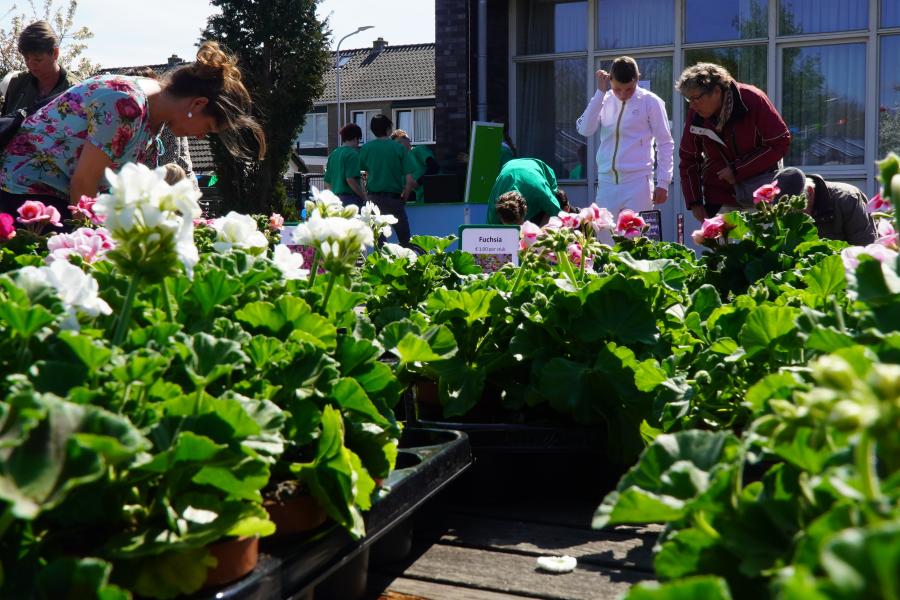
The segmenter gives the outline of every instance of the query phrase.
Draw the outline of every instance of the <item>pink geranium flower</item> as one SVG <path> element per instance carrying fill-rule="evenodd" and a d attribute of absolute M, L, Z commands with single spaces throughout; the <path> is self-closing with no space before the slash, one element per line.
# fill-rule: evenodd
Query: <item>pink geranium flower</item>
<path fill-rule="evenodd" d="M 594 203 L 578 212 L 582 223 L 589 223 L 595 233 L 606 230 L 611 230 L 616 226 L 612 215 L 608 209 L 599 207 Z"/>
<path fill-rule="evenodd" d="M 569 258 L 576 266 L 580 266 L 582 259 L 582 246 L 577 243 L 572 243 L 567 246 L 567 254 Z"/>
<path fill-rule="evenodd" d="M 629 209 L 624 209 L 619 214 L 616 229 L 616 233 L 630 239 L 640 236 L 646 227 L 646 223 L 640 215 Z"/>
<path fill-rule="evenodd" d="M 883 199 L 880 194 L 877 194 L 869 200 L 867 204 L 867 211 L 870 213 L 890 211 L 891 207 L 891 203 L 890 199 Z"/>
<path fill-rule="evenodd" d="M 712 218 L 704 219 L 700 229 L 696 230 L 691 234 L 694 242 L 700 246 L 708 242 L 723 238 L 730 227 L 726 223 L 723 216 L 718 215 Z"/>
<path fill-rule="evenodd" d="M 39 201 L 31 200 L 23 203 L 17 210 L 19 216 L 16 220 L 35 231 L 41 231 L 46 225 L 51 225 L 55 227 L 62 227 L 60 220 L 60 213 L 55 207 L 46 205 Z"/>
<path fill-rule="evenodd" d="M 74 219 L 79 220 L 83 220 L 98 225 L 103 223 L 105 216 L 97 215 L 93 209 L 97 199 L 82 194 L 77 205 L 69 205 L 68 207 Z"/>
<path fill-rule="evenodd" d="M 15 221 L 11 214 L 4 213 L 0 213 L 0 242 L 12 239 L 16 234 Z"/>
<path fill-rule="evenodd" d="M 273 213 L 269 218 L 268 226 L 271 231 L 279 231 L 283 228 L 285 220 L 284 220 L 283 216 L 278 213 Z"/>
<path fill-rule="evenodd" d="M 525 221 L 520 228 L 520 250 L 525 250 L 533 245 L 542 232 L 541 228 L 529 221 Z"/>
<path fill-rule="evenodd" d="M 876 228 L 878 237 L 875 242 L 887 247 L 895 250 L 900 249 L 900 240 L 891 221 L 883 219 L 878 221 Z"/>
<path fill-rule="evenodd" d="M 770 184 L 766 184 L 759 187 L 753 194 L 753 201 L 754 205 L 761 203 L 773 203 L 779 196 L 781 189 L 774 183 Z"/>
<path fill-rule="evenodd" d="M 561 226 L 566 228 L 573 229 L 580 227 L 581 223 L 580 217 L 578 214 L 562 211 L 558 213 L 557 218 L 559 219 Z"/>
<path fill-rule="evenodd" d="M 841 258 L 846 270 L 849 272 L 855 271 L 859 264 L 859 256 L 866 255 L 882 263 L 890 263 L 897 259 L 897 253 L 883 245 L 876 243 L 865 246 L 853 246 L 846 248 L 841 251 Z"/>
<path fill-rule="evenodd" d="M 67 260 L 74 255 L 79 255 L 85 263 L 91 263 L 104 259 L 107 252 L 116 246 L 108 231 L 104 228 L 95 229 L 84 227 L 78 229 L 70 234 L 60 234 L 50 237 L 47 242 L 48 254 L 45 260 L 49 264 L 57 260 Z"/>

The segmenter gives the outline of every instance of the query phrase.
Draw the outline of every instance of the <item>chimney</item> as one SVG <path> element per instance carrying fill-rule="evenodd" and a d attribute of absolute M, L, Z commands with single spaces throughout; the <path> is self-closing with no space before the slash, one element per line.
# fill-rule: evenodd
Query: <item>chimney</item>
<path fill-rule="evenodd" d="M 168 67 L 173 67 L 181 64 L 185 62 L 185 61 L 175 54 L 173 54 L 168 58 L 167 63 Z"/>
<path fill-rule="evenodd" d="M 384 50 L 388 46 L 388 42 L 382 37 L 378 37 L 373 43 L 373 50 L 376 52 L 380 52 Z"/>

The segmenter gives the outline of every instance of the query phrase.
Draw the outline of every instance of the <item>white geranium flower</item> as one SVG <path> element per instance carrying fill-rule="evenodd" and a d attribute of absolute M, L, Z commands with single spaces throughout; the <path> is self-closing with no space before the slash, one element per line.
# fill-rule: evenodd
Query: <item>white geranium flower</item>
<path fill-rule="evenodd" d="M 391 225 L 397 224 L 398 220 L 394 215 L 382 215 L 378 206 L 371 202 L 367 202 L 360 211 L 359 219 L 364 223 L 373 231 L 374 236 L 386 238 L 392 236 L 392 230 Z"/>
<path fill-rule="evenodd" d="M 117 174 L 108 168 L 105 175 L 110 184 L 110 192 L 98 196 L 94 209 L 95 213 L 104 218 L 104 224 L 115 241 L 123 248 L 139 247 L 143 245 L 158 244 L 160 240 L 166 240 L 158 252 L 171 252 L 174 259 L 182 262 L 189 277 L 193 275 L 193 267 L 198 260 L 198 253 L 193 242 L 193 220 L 202 214 L 198 202 L 200 195 L 187 180 L 171 185 L 165 182 L 165 168 L 152 170 L 144 165 L 128 163 Z M 130 264 L 141 264 L 141 260 L 135 260 Z"/>
<path fill-rule="evenodd" d="M 217 232 L 217 240 L 213 244 L 214 249 L 221 253 L 229 251 L 234 248 L 241 249 L 252 255 L 261 255 L 268 246 L 268 242 L 264 234 L 258 230 L 257 222 L 248 215 L 231 211 L 224 217 L 215 220 L 212 225 Z"/>
<path fill-rule="evenodd" d="M 309 274 L 309 270 L 301 268 L 303 264 L 303 259 L 302 255 L 293 252 L 285 245 L 278 245 L 275 248 L 272 260 L 275 265 L 282 273 L 285 279 L 301 279 L 306 278 Z"/>
<path fill-rule="evenodd" d="M 329 190 L 320 190 L 313 186 L 311 190 L 312 200 L 305 202 L 305 206 L 307 213 L 307 218 L 311 218 L 313 214 L 317 213 L 323 217 L 334 217 L 353 218 L 359 213 L 359 208 L 353 204 L 344 206 L 339 197 Z"/>
<path fill-rule="evenodd" d="M 320 251 L 325 269 L 334 272 L 342 272 L 352 267 L 363 249 L 372 247 L 374 243 L 372 231 L 360 220 L 340 217 L 323 217 L 317 212 L 313 212 L 308 221 L 297 226 L 294 231 L 293 243 L 313 247 Z"/>
<path fill-rule="evenodd" d="M 392 259 L 405 259 L 412 263 L 417 260 L 417 254 L 411 249 L 401 246 L 399 244 L 387 243 L 380 247 L 385 255 Z"/>
<path fill-rule="evenodd" d="M 89 317 L 95 317 L 100 314 L 111 315 L 112 309 L 99 295 L 99 286 L 94 278 L 77 267 L 64 260 L 58 260 L 47 266 L 38 267 L 28 266 L 13 273 L 16 284 L 32 296 L 43 288 L 52 288 L 63 303 L 67 316 L 61 326 L 65 329 L 78 329 L 78 323 L 76 313 L 80 312 Z"/>

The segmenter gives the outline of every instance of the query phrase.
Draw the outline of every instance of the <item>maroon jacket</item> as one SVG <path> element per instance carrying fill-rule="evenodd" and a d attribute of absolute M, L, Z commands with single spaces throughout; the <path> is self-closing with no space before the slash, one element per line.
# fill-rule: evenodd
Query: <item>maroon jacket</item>
<path fill-rule="evenodd" d="M 715 132 L 716 117 L 705 119 L 689 108 L 679 150 L 681 184 L 686 206 L 689 210 L 695 203 L 705 204 L 709 213 L 714 214 L 721 205 L 735 205 L 735 191 L 732 185 L 718 178 L 717 172 L 730 165 L 738 182 L 777 168 L 777 164 L 787 152 L 792 138 L 784 121 L 764 92 L 751 85 L 734 82 L 732 86 L 735 100 L 731 115 L 721 133 Z"/>

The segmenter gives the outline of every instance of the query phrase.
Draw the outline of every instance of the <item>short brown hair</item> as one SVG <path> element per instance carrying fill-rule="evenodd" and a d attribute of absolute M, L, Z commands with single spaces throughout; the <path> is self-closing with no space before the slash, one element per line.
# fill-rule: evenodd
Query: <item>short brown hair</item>
<path fill-rule="evenodd" d="M 252 103 L 251 96 L 242 82 L 242 76 L 235 57 L 223 51 L 217 42 L 205 41 L 199 48 L 195 62 L 180 67 L 168 74 L 163 89 L 168 93 L 181 98 L 200 96 L 209 99 L 205 111 L 213 117 L 220 129 L 217 136 L 233 156 L 247 156 L 242 132 L 249 132 L 258 142 L 260 160 L 265 154 L 266 144 L 262 128 L 252 115 Z"/>
<path fill-rule="evenodd" d="M 610 70 L 610 77 L 620 83 L 630 83 L 638 79 L 639 75 L 639 70 L 636 62 L 632 57 L 626 56 L 622 56 L 613 60 Z"/>
<path fill-rule="evenodd" d="M 18 42 L 17 46 L 19 53 L 23 55 L 41 53 L 49 54 L 59 47 L 59 39 L 47 21 L 41 20 L 30 24 L 22 31 L 18 38 Z"/>
<path fill-rule="evenodd" d="M 496 201 L 495 209 L 503 224 L 518 224 L 524 221 L 527 210 L 527 205 L 524 197 L 517 191 L 513 190 L 502 194 Z"/>
<path fill-rule="evenodd" d="M 361 139 L 363 136 L 361 128 L 356 123 L 350 123 L 343 126 L 339 131 L 342 142 L 345 142 L 356 139 Z"/>
<path fill-rule="evenodd" d="M 681 74 L 675 85 L 676 90 L 683 94 L 687 92 L 698 90 L 699 91 L 710 92 L 717 87 L 724 88 L 730 85 L 734 80 L 728 70 L 721 66 L 713 63 L 703 63 L 701 62 L 687 68 Z"/>

